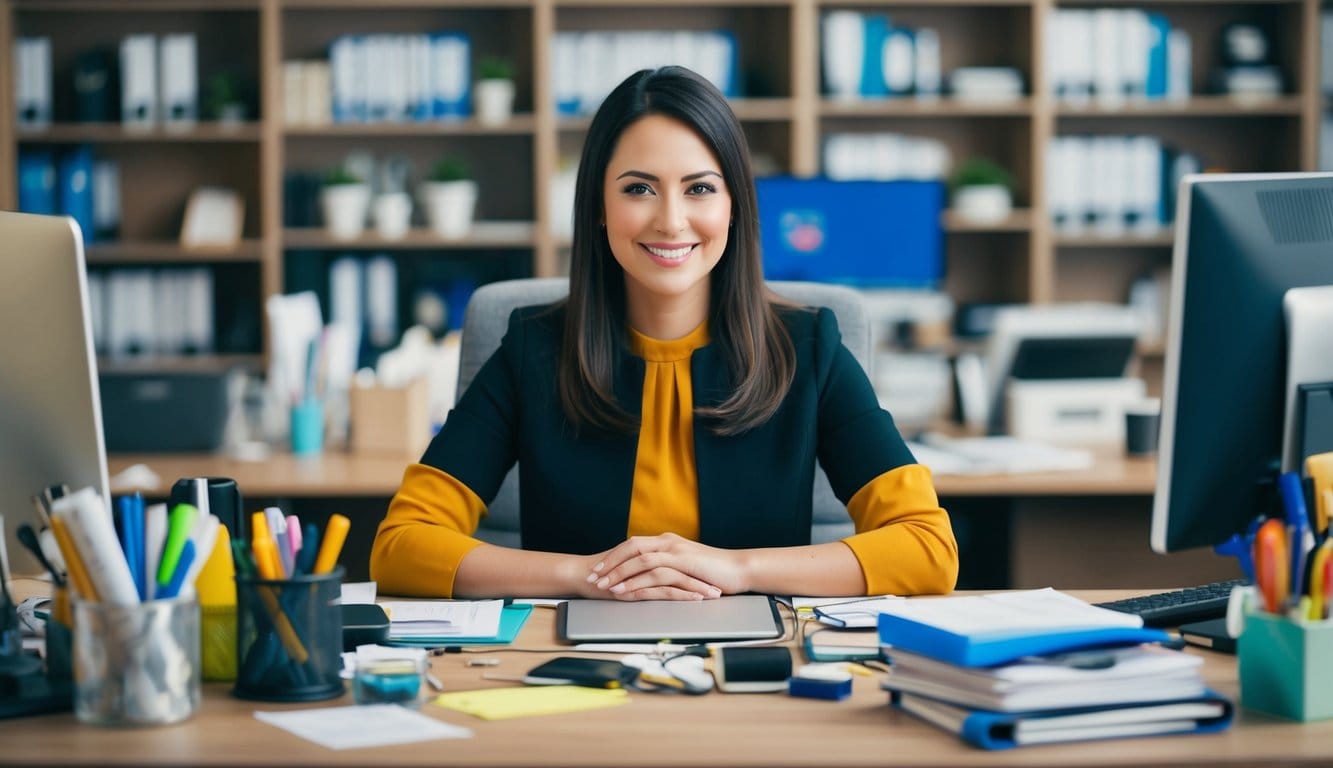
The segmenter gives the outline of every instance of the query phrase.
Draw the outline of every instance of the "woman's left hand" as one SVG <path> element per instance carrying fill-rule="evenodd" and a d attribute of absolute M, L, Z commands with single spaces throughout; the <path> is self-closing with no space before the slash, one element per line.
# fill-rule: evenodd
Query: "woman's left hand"
<path fill-rule="evenodd" d="M 588 577 L 588 581 L 611 598 L 623 600 L 667 599 L 690 599 L 694 593 L 704 598 L 743 592 L 748 589 L 745 567 L 738 551 L 710 547 L 672 533 L 653 536 L 635 536 L 605 552 Z"/>

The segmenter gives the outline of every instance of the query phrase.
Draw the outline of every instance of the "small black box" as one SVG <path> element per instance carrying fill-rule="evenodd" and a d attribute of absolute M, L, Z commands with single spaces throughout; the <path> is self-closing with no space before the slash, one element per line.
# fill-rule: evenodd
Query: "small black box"
<path fill-rule="evenodd" d="M 380 606 L 373 604 L 342 604 L 343 628 L 343 651 L 354 651 L 358 645 L 385 643 L 388 639 L 390 622 L 388 616 Z"/>

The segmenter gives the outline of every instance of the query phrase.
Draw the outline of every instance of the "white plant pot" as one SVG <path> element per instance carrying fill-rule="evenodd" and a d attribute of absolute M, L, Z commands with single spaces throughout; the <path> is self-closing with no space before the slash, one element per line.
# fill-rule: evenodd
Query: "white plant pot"
<path fill-rule="evenodd" d="M 341 184 L 322 187 L 320 195 L 321 209 L 326 229 L 333 238 L 340 240 L 351 240 L 360 237 L 365 227 L 370 199 L 369 187 L 363 184 Z"/>
<path fill-rule="evenodd" d="M 412 203 L 410 196 L 404 192 L 378 194 L 373 203 L 372 211 L 376 232 L 381 238 L 388 240 L 400 240 L 409 232 Z"/>
<path fill-rule="evenodd" d="M 478 191 L 478 186 L 475 181 L 462 180 L 445 182 L 425 182 L 421 185 L 419 196 L 429 226 L 439 236 L 446 239 L 461 239 L 467 236 L 471 229 Z"/>
<path fill-rule="evenodd" d="M 512 115 L 515 92 L 514 82 L 510 80 L 487 79 L 475 82 L 473 95 L 474 107 L 477 119 L 481 124 L 494 125 L 506 123 Z"/>
<path fill-rule="evenodd" d="M 1009 190 L 1002 185 L 977 185 L 962 187 L 956 191 L 954 197 L 954 212 L 958 217 L 974 223 L 997 223 L 1003 221 L 1010 215 L 1012 208 L 1012 200 Z"/>

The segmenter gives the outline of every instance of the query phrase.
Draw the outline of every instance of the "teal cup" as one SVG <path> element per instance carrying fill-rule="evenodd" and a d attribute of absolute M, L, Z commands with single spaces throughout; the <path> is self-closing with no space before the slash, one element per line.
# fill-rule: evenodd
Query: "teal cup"
<path fill-rule="evenodd" d="M 298 456 L 318 456 L 322 451 L 324 436 L 324 410 L 322 400 L 308 398 L 293 406 L 290 415 L 290 432 L 292 453 Z"/>

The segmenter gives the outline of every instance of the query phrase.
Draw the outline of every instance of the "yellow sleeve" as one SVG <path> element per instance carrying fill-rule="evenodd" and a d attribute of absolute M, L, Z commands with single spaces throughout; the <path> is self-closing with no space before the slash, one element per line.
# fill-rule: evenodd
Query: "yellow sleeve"
<path fill-rule="evenodd" d="M 848 503 L 848 511 L 854 522 L 857 533 L 842 540 L 851 548 L 861 565 L 869 594 L 889 594 L 904 595 L 946 593 L 955 588 L 958 572 L 958 548 L 947 513 L 939 504 L 929 469 L 921 464 L 908 464 L 883 473 L 861 488 Z"/>
<path fill-rule="evenodd" d="M 385 518 L 379 526 L 370 557 L 370 577 L 377 583 L 379 591 L 386 594 L 422 597 L 450 597 L 458 567 L 465 555 L 483 542 L 471 537 L 486 509 L 481 499 L 464 484 L 445 472 L 423 464 L 413 464 L 406 469 L 401 486 L 391 501 Z"/>

